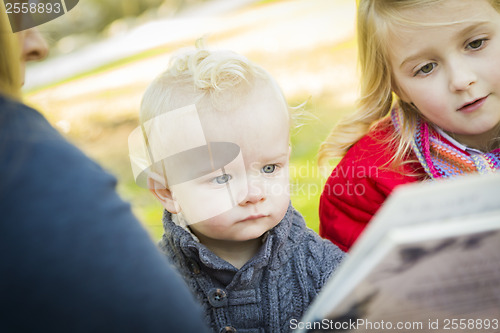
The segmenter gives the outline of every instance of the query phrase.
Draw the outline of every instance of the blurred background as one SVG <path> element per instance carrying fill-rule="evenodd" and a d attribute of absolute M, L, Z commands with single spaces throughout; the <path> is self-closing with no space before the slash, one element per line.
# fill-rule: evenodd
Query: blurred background
<path fill-rule="evenodd" d="M 118 191 L 123 198 L 131 203 L 134 212 L 156 241 L 162 234 L 162 207 L 148 191 L 137 186 L 134 182 L 128 157 L 127 137 L 138 124 L 138 111 L 142 95 L 148 84 L 166 68 L 172 53 L 181 48 L 193 47 L 196 39 L 204 36 L 209 47 L 230 49 L 243 54 L 264 67 L 279 81 L 291 107 L 307 102 L 304 107 L 306 112 L 292 131 L 291 194 L 293 204 L 301 212 L 312 229 L 318 231 L 318 207 L 321 190 L 326 179 L 317 167 L 317 149 L 342 113 L 352 111 L 358 90 L 356 68 L 355 13 L 355 0 L 182 0 L 80 0 L 77 6 L 65 15 L 38 27 L 51 46 L 51 54 L 48 60 L 28 66 L 25 89 L 26 102 L 41 111 L 61 133 L 118 178 Z"/>

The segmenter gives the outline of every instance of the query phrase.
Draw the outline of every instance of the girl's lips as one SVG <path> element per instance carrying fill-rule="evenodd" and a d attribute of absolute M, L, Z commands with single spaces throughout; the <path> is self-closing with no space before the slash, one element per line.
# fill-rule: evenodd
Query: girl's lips
<path fill-rule="evenodd" d="M 460 108 L 456 111 L 458 111 L 466 113 L 470 113 L 475 111 L 481 107 L 485 102 L 488 96 L 485 96 L 485 97 L 478 99 L 470 103 L 465 104 Z"/>

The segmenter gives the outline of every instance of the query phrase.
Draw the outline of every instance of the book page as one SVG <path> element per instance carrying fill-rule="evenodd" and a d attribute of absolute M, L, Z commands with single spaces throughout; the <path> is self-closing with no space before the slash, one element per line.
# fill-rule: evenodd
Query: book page
<path fill-rule="evenodd" d="M 500 307 L 500 174 L 491 176 L 469 177 L 453 181 L 403 187 L 387 204 L 352 251 L 350 256 L 324 288 L 303 319 L 302 331 L 314 331 L 304 325 L 314 323 L 326 324 L 321 328 L 332 328 L 330 323 L 359 323 L 354 332 L 384 332 L 392 329 L 372 326 L 362 324 L 386 322 L 420 326 L 405 331 L 455 332 L 460 330 L 459 323 L 464 330 L 473 327 L 469 332 L 499 332 Z M 353 330 L 351 325 L 347 331 L 344 326 L 343 332 Z M 405 332 L 404 327 L 394 331 Z M 471 324 L 464 326 L 471 319 Z"/>
<path fill-rule="evenodd" d="M 436 327 L 431 331 L 446 332 L 445 321 L 453 319 L 478 319 L 494 321 L 500 319 L 500 216 L 500 212 L 476 221 L 466 220 L 461 223 L 477 223 L 487 226 L 489 230 L 410 243 L 398 243 L 401 239 L 397 237 L 391 237 L 394 247 L 362 281 L 349 296 L 345 298 L 335 310 L 328 314 L 327 319 L 340 320 L 348 313 L 351 321 L 355 321 L 359 324 L 355 331 L 360 332 L 381 330 L 368 323 L 385 322 L 385 328 L 411 322 L 414 330 L 429 328 L 429 324 L 439 322 L 441 327 Z M 432 231 L 427 228 L 415 229 L 409 228 L 408 232 L 424 233 Z M 499 331 L 492 326 L 490 330 L 481 329 L 482 333 Z M 479 331 L 475 325 L 472 332 Z"/>

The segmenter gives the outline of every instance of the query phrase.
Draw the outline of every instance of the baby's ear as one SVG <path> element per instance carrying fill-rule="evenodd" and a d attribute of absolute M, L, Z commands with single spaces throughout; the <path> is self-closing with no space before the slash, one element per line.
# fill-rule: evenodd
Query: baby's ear
<path fill-rule="evenodd" d="M 176 214 L 180 212 L 180 207 L 174 198 L 171 191 L 161 182 L 153 176 L 149 176 L 148 179 L 148 187 L 151 192 L 155 197 L 159 200 L 166 210 L 173 214 Z"/>

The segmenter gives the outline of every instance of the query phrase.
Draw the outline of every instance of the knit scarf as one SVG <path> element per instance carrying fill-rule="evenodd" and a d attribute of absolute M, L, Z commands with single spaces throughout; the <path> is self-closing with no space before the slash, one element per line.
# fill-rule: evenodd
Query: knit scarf
<path fill-rule="evenodd" d="M 500 170 L 500 148 L 487 153 L 472 153 L 460 149 L 444 138 L 431 126 L 421 119 L 417 121 L 415 134 L 413 140 L 411 141 L 412 149 L 428 176 L 433 179 L 442 178 L 446 178 L 476 172 L 483 174 Z M 399 133 L 404 125 L 402 121 L 402 110 L 396 106 L 391 110 L 391 116 L 393 124 Z"/>

